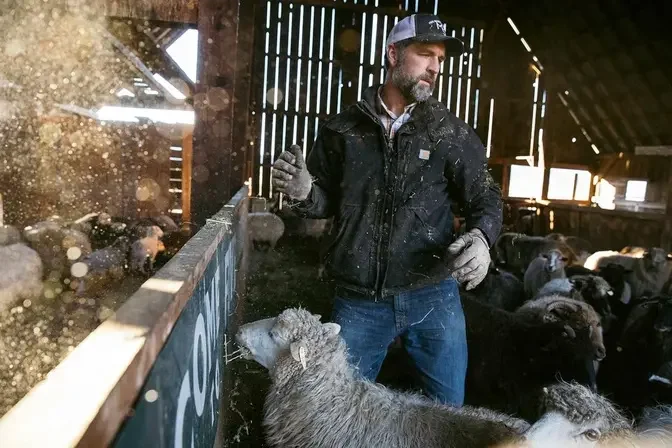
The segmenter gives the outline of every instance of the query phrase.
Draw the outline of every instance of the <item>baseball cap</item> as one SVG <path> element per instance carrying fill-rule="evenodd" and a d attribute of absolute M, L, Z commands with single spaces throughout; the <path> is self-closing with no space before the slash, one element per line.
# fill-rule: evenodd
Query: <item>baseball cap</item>
<path fill-rule="evenodd" d="M 446 34 L 446 24 L 442 22 L 440 18 L 433 14 L 418 13 L 407 17 L 401 20 L 393 27 L 388 36 L 386 45 L 392 44 L 409 39 L 419 42 L 437 42 L 444 41 L 447 55 L 458 55 L 464 51 L 464 47 L 463 42 L 459 39 Z"/>

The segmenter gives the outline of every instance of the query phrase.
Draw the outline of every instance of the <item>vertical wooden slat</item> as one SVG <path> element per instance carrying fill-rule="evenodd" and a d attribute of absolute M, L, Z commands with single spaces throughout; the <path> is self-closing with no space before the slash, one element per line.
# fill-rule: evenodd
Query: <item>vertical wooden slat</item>
<path fill-rule="evenodd" d="M 184 132 L 182 140 L 182 164 L 181 168 L 182 190 L 182 202 L 181 206 L 182 210 L 182 215 L 181 219 L 183 230 L 187 231 L 192 228 L 188 225 L 193 222 L 192 220 L 191 206 L 192 202 L 192 174 L 193 152 L 193 132 Z"/>

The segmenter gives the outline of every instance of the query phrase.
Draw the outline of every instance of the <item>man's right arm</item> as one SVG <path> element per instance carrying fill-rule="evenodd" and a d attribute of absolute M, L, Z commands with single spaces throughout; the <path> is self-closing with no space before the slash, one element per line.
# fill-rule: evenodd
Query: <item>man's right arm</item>
<path fill-rule="evenodd" d="M 304 218 L 325 219 L 334 215 L 337 208 L 342 163 L 338 154 L 338 136 L 327 128 L 322 127 L 307 157 L 306 166 L 313 180 L 310 192 L 305 200 L 300 201 L 296 200 L 290 201 L 290 205 L 293 211 Z"/>

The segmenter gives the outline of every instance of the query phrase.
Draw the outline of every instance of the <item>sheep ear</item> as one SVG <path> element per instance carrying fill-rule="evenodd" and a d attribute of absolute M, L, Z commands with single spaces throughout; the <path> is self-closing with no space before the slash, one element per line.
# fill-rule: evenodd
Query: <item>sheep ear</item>
<path fill-rule="evenodd" d="M 317 320 L 320 320 L 322 316 L 320 315 L 322 314 L 315 314 L 315 318 L 316 316 Z"/>
<path fill-rule="evenodd" d="M 339 334 L 341 329 L 341 327 L 338 323 L 329 322 L 322 325 L 327 330 L 327 334 L 330 338 L 335 336 Z"/>
<path fill-rule="evenodd" d="M 303 370 L 306 370 L 307 366 L 306 362 L 307 360 L 306 354 L 307 350 L 305 343 L 302 341 L 298 342 L 294 342 L 290 344 L 290 351 L 293 359 L 298 362 L 302 363 Z"/>

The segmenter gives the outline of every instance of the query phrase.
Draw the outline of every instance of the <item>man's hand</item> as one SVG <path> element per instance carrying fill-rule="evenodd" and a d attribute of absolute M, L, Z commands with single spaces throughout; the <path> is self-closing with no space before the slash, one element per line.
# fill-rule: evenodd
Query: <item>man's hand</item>
<path fill-rule="evenodd" d="M 487 274 L 491 260 L 489 248 L 484 235 L 479 229 L 473 229 L 461 236 L 447 248 L 448 255 L 450 259 L 447 266 L 452 270 L 452 277 L 460 283 L 468 282 L 466 286 L 466 290 L 470 290 L 476 287 L 484 279 Z"/>
<path fill-rule="evenodd" d="M 289 150 L 283 151 L 273 166 L 272 175 L 272 185 L 273 189 L 287 195 L 292 199 L 299 200 L 304 200 L 309 196 L 312 186 L 311 177 L 306 166 L 302 151 L 298 145 L 292 145 Z"/>

